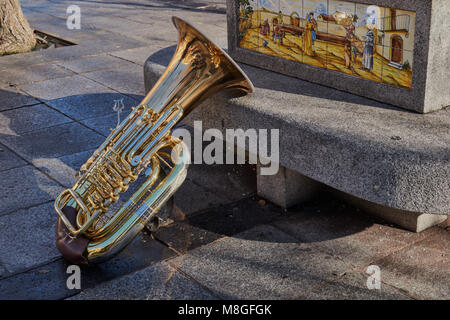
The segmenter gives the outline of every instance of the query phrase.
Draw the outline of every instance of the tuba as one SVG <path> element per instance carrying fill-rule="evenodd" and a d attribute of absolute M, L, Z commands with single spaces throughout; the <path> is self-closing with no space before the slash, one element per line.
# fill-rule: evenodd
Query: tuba
<path fill-rule="evenodd" d="M 156 217 L 158 212 L 182 184 L 187 174 L 187 165 L 190 155 L 184 143 L 179 139 L 171 135 L 171 129 L 201 102 L 222 89 L 236 89 L 244 93 L 253 92 L 253 85 L 236 63 L 223 51 L 190 25 L 177 17 L 172 17 L 173 22 L 179 33 L 179 42 L 175 53 L 165 72 L 139 105 L 118 125 L 81 168 L 77 181 L 73 187 L 62 192 L 55 201 L 54 207 L 58 216 L 56 228 L 56 246 L 67 260 L 76 264 L 96 263 L 110 258 L 122 249 L 149 223 Z M 144 181 L 124 204 L 114 211 L 108 209 L 119 200 L 120 194 L 126 191 L 131 183 L 136 181 L 140 176 Z"/>

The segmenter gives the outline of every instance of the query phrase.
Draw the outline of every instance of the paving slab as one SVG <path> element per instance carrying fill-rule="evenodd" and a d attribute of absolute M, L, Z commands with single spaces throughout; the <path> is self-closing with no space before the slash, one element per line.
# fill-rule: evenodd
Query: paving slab
<path fill-rule="evenodd" d="M 94 288 L 88 289 L 73 297 L 69 300 L 205 300 L 218 299 L 209 292 L 183 275 L 173 268 L 165 263 L 161 262 L 145 269 L 102 284 Z"/>
<path fill-rule="evenodd" d="M 66 283 L 68 276 L 67 269 L 70 264 L 62 258 L 37 267 L 25 272 L 11 275 L 0 280 L 0 299 L 4 300 L 17 299 L 35 300 L 52 299 L 63 299 L 74 295 L 85 289 L 96 286 L 103 282 L 107 281 L 149 266 L 159 261 L 172 257 L 175 253 L 156 241 L 152 241 L 150 237 L 143 233 L 136 237 L 134 241 L 115 257 L 109 261 L 99 264 L 93 266 L 81 267 L 81 290 L 75 289 L 68 289 Z"/>
<path fill-rule="evenodd" d="M 137 6 L 137 1 L 133 1 L 133 3 L 116 3 L 112 1 L 104 2 L 100 5 L 94 2 L 80 1 L 78 3 L 81 9 L 86 15 L 91 17 L 96 16 L 104 17 L 106 15 L 112 18 L 119 14 L 132 14 L 138 12 L 142 12 L 146 7 L 141 5 Z M 53 14 L 64 17 L 63 12 L 60 11 Z M 154 7 L 149 5 L 148 8 L 152 8 Z"/>
<path fill-rule="evenodd" d="M 191 164 L 188 169 L 187 179 L 217 195 L 219 195 L 229 202 L 233 202 L 250 196 L 256 193 L 256 167 L 252 165 L 218 165 L 196 164 Z"/>
<path fill-rule="evenodd" d="M 89 33 L 96 37 L 91 40 L 86 40 L 82 42 L 83 46 L 93 49 L 93 51 L 97 51 L 97 53 L 104 52 L 104 53 L 114 51 L 135 48 L 150 44 L 148 40 L 142 40 L 116 33 L 114 29 L 96 29 Z"/>
<path fill-rule="evenodd" d="M 381 282 L 380 289 L 368 289 L 367 284 L 367 280 L 370 274 L 366 274 L 354 272 L 349 272 L 337 280 L 329 281 L 324 281 L 319 285 L 306 294 L 299 297 L 299 299 L 310 300 L 410 300 L 411 298 L 402 291 L 385 284 Z"/>
<path fill-rule="evenodd" d="M 433 229 L 428 232 L 415 233 L 395 228 L 381 223 L 382 221 L 361 215 L 359 210 L 329 196 L 318 199 L 312 206 L 301 206 L 296 210 L 292 209 L 288 216 L 273 223 L 273 225 L 301 241 L 310 243 L 314 246 L 330 253 L 350 263 L 356 268 L 360 269 L 374 261 L 417 241 L 424 239 Z"/>
<path fill-rule="evenodd" d="M 108 114 L 108 115 L 82 120 L 81 123 L 101 134 L 106 137 L 111 133 L 111 129 L 116 128 L 119 119 L 117 114 Z M 125 111 L 120 114 L 120 121 L 123 121 L 128 114 L 131 109 L 127 108 Z"/>
<path fill-rule="evenodd" d="M 94 39 L 90 36 L 90 32 L 94 31 L 89 25 L 83 24 L 81 30 L 75 29 L 68 29 L 66 24 L 68 15 L 63 18 L 59 18 L 49 14 L 41 14 L 38 16 L 32 17 L 29 21 L 31 27 L 34 29 L 46 34 L 71 42 L 72 45 L 76 45 L 83 46 L 85 40 Z M 64 48 L 63 47 L 57 48 L 49 48 L 40 51 L 43 53 L 50 52 L 49 58 L 61 57 L 58 52 L 53 50 Z M 74 51 L 77 53 L 80 51 L 76 50 Z M 68 54 L 67 50 L 64 54 Z M 63 10 L 67 10 L 68 4 L 67 7 Z M 55 57 L 55 53 L 57 54 Z"/>
<path fill-rule="evenodd" d="M 257 197 L 248 198 L 232 203 L 205 210 L 199 213 L 188 216 L 181 217 L 184 220 L 178 221 L 176 219 L 180 217 L 175 214 L 175 222 L 165 227 L 161 228 L 153 235 L 158 239 L 181 253 L 185 253 L 196 248 L 207 244 L 227 236 L 231 236 L 252 228 L 258 225 L 268 223 L 278 218 L 281 214 L 280 210 L 269 204 L 261 206 Z"/>
<path fill-rule="evenodd" d="M 23 166 L 25 166 L 27 163 L 15 154 L 15 153 L 11 151 L 1 144 L 0 145 L 0 171 L 3 171 Z"/>
<path fill-rule="evenodd" d="M 84 76 L 88 78 L 96 81 L 103 84 L 108 87 L 118 91 L 125 94 L 140 95 L 145 95 L 143 72 L 142 71 L 142 67 L 133 63 L 127 63 L 127 65 L 122 67 L 110 70 L 97 71 L 95 72 L 85 73 Z"/>
<path fill-rule="evenodd" d="M 75 76 L 58 79 L 53 79 L 32 84 L 22 85 L 21 89 L 33 97 L 46 101 L 69 97 L 70 96 L 78 96 L 83 94 L 106 93 L 111 92 L 106 87 L 96 82 L 79 75 L 75 75 Z"/>
<path fill-rule="evenodd" d="M 435 299 L 446 300 L 450 299 L 450 255 L 449 251 L 450 243 L 450 231 L 441 228 L 437 228 L 435 233 L 429 237 L 412 245 L 404 250 L 392 254 L 374 263 L 380 267 L 382 280 L 383 281 L 395 287 L 400 288 L 413 297 L 421 299 Z"/>
<path fill-rule="evenodd" d="M 110 55 L 138 64 L 143 66 L 148 57 L 155 52 L 159 50 L 168 46 L 173 45 L 173 41 L 157 41 L 153 40 L 155 41 L 151 41 L 151 45 L 143 47 L 131 49 L 116 51 L 111 52 Z"/>
<path fill-rule="evenodd" d="M 182 222 L 176 221 L 167 226 L 161 227 L 153 234 L 155 238 L 167 245 L 181 254 L 184 254 L 198 247 L 209 244 L 226 236 L 210 231 L 192 225 L 188 222 Z"/>
<path fill-rule="evenodd" d="M 73 75 L 73 72 L 64 69 L 56 65 L 52 64 L 43 64 L 41 65 L 34 65 L 29 67 L 25 69 L 21 67 L 10 68 L 2 71 L 2 76 L 0 80 L 0 85 L 8 85 L 6 84 L 18 85 L 36 82 L 45 80 L 61 78 Z"/>
<path fill-rule="evenodd" d="M 143 29 L 135 32 L 134 36 L 147 42 L 150 43 L 154 42 L 169 41 L 173 44 L 177 44 L 178 40 L 178 32 L 171 22 L 171 17 L 175 15 L 185 20 L 190 23 L 220 47 L 227 48 L 227 37 L 225 25 L 207 23 L 208 19 L 202 18 L 197 19 L 192 17 L 186 12 L 174 11 L 168 14 L 165 10 L 164 12 L 159 12 L 148 15 L 147 14 L 141 19 L 153 19 L 152 15 L 158 15 L 157 19 L 149 29 Z M 138 15 L 131 18 L 134 19 L 138 19 Z M 158 16 L 161 14 L 164 18 Z M 215 17 L 211 17 L 212 20 Z"/>
<path fill-rule="evenodd" d="M 20 67 L 24 68 L 39 64 L 42 64 L 51 62 L 51 59 L 47 58 L 48 57 L 42 55 L 41 51 L 34 51 L 30 52 L 17 54 L 14 54 L 0 57 L 0 70 L 2 71 L 14 68 Z"/>
<path fill-rule="evenodd" d="M 177 206 L 181 212 L 180 215 L 186 216 L 196 212 L 230 202 L 228 199 L 223 199 L 220 195 L 216 194 L 201 186 L 191 180 L 185 180 L 184 182 L 174 195 L 174 202 Z"/>
<path fill-rule="evenodd" d="M 0 136 L 7 135 L 16 135 L 25 133 L 36 130 L 42 129 L 61 124 L 71 122 L 73 120 L 56 111 L 42 104 L 29 106 L 1 112 L 0 115 Z"/>
<path fill-rule="evenodd" d="M 1 99 L 0 106 L 0 111 L 2 111 L 11 109 L 27 105 L 33 105 L 39 103 L 39 101 L 30 96 L 14 87 L 0 87 L 0 95 Z"/>
<path fill-rule="evenodd" d="M 127 96 L 106 88 L 101 92 L 97 93 L 73 95 L 45 102 L 52 107 L 74 119 L 81 120 L 90 119 L 115 114 L 114 105 L 116 104 L 123 103 L 124 108 L 121 114 L 121 119 L 131 111 L 131 107 L 138 105 L 138 96 Z"/>
<path fill-rule="evenodd" d="M 211 11 L 199 10 L 183 10 L 184 8 L 177 7 L 180 3 L 180 1 L 172 1 L 173 7 L 165 6 L 161 8 L 154 8 L 133 14 L 124 14 L 120 15 L 127 19 L 146 24 L 171 24 L 171 17 L 174 15 L 193 23 L 208 23 L 213 26 L 217 26 L 226 29 L 226 17 L 225 12 L 220 13 Z M 195 2 L 185 2 L 187 6 L 191 5 Z"/>
<path fill-rule="evenodd" d="M 38 0 L 36 1 L 22 1 L 22 8 L 28 20 L 29 19 L 34 16 L 43 16 L 41 15 L 63 18 L 67 18 L 67 10 L 68 4 L 64 1 L 59 3 L 55 2 L 41 1 Z"/>
<path fill-rule="evenodd" d="M 292 299 L 310 290 L 324 280 L 336 277 L 348 269 L 349 265 L 332 256 L 317 250 L 313 250 L 309 245 L 300 243 L 294 238 L 271 226 L 263 225 L 225 239 L 217 241 L 210 245 L 201 247 L 191 251 L 187 254 L 168 261 L 173 266 L 181 270 L 220 297 L 227 299 Z"/>
<path fill-rule="evenodd" d="M 139 23 L 128 19 L 124 19 L 116 16 L 112 20 L 110 16 L 109 16 L 102 16 L 86 17 L 83 19 L 85 23 L 98 29 L 109 30 L 125 39 L 131 39 L 139 41 L 145 41 L 146 39 L 145 35 L 151 34 L 156 32 L 156 31 L 153 25 Z"/>
<path fill-rule="evenodd" d="M 83 45 L 79 45 L 69 46 L 53 49 L 49 49 L 38 52 L 43 58 L 44 60 L 54 62 L 65 61 L 74 59 L 78 59 L 84 57 L 92 56 L 104 53 L 111 50 L 111 43 L 107 41 L 108 46 L 104 43 L 98 46 L 95 46 L 95 42 L 96 38 L 91 40 L 85 40 Z M 55 34 L 56 36 L 65 38 L 59 34 Z"/>
<path fill-rule="evenodd" d="M 226 2 L 223 0 L 207 0 L 185 1 L 179 2 L 181 1 L 173 0 L 166 0 L 163 2 L 170 3 L 179 7 L 183 7 L 191 9 L 196 9 L 203 12 L 211 12 L 226 13 Z"/>
<path fill-rule="evenodd" d="M 64 124 L 22 134 L 19 136 L 0 136 L 0 141 L 29 161 L 39 158 L 50 158 L 59 157 L 84 151 L 93 149 L 97 147 L 104 141 L 104 137 L 81 125 L 82 124 L 71 122 L 73 123 Z"/>
<path fill-rule="evenodd" d="M 266 224 L 280 218 L 283 214 L 281 209 L 272 205 L 257 197 L 249 197 L 238 201 L 208 209 L 193 215 L 186 217 L 190 225 L 219 234 L 227 236 L 232 236 L 261 224 Z"/>
<path fill-rule="evenodd" d="M 85 163 L 95 150 L 94 148 L 90 150 L 84 151 L 77 153 L 64 156 L 57 158 L 37 158 L 32 160 L 33 165 L 40 169 L 42 171 L 46 173 L 65 187 L 70 188 L 74 185 L 77 180 L 76 175 L 79 171 L 80 167 Z"/>
<path fill-rule="evenodd" d="M 53 208 L 53 201 L 42 205 L 22 210 L 0 217 L 0 227 L 2 231 L 0 234 L 0 260 L 5 268 L 11 273 L 15 273 L 52 260 L 60 256 L 60 254 L 56 248 L 55 241 L 56 214 Z"/>
<path fill-rule="evenodd" d="M 0 181 L 3 181 L 0 185 L 0 216 L 10 213 L 17 210 L 27 208 L 53 200 L 62 190 L 62 187 L 42 173 L 31 166 L 25 166 L 0 172 Z"/>
<path fill-rule="evenodd" d="M 78 59 L 71 60 L 58 62 L 57 64 L 67 69 L 77 73 L 82 73 L 95 71 L 107 69 L 112 69 L 128 64 L 122 59 L 116 58 L 106 54 L 101 55 L 85 57 Z"/>
<path fill-rule="evenodd" d="M 218 45 L 223 48 L 227 48 L 226 19 L 226 15 L 211 12 L 207 14 L 203 12 L 199 11 L 172 9 L 165 8 L 164 10 L 157 9 L 133 15 L 126 16 L 126 19 L 138 22 L 143 26 L 150 26 L 150 32 L 146 29 L 140 30 L 135 34 L 139 39 L 154 40 L 171 41 L 176 44 L 178 40 L 178 32 L 171 22 L 172 16 L 177 16 L 185 20 L 190 23 Z"/>

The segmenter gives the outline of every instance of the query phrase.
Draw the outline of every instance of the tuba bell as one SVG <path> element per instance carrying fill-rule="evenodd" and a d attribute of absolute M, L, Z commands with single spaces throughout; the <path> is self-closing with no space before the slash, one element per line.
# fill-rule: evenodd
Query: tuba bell
<path fill-rule="evenodd" d="M 54 207 L 58 216 L 56 231 L 56 246 L 66 259 L 75 264 L 95 263 L 109 259 L 123 248 L 155 217 L 158 212 L 182 184 L 187 174 L 187 164 L 190 156 L 185 144 L 179 139 L 171 135 L 172 128 L 201 102 L 220 90 L 233 88 L 245 93 L 253 92 L 253 85 L 236 63 L 223 51 L 188 23 L 176 17 L 172 17 L 173 22 L 179 33 L 179 41 L 175 54 L 164 73 L 155 85 L 138 106 L 112 132 L 81 168 L 77 181 L 73 187 L 62 192 L 55 201 Z M 131 183 L 136 181 L 140 177 L 145 180 L 127 201 L 116 210 L 109 210 L 112 204 L 118 201 L 121 193 L 125 192 Z"/>

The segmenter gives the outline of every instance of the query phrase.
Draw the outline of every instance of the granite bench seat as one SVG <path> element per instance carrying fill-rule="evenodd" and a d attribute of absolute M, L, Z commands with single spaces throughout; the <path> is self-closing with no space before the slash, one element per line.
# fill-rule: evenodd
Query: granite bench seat
<path fill-rule="evenodd" d="M 226 128 L 253 128 L 280 129 L 280 165 L 289 170 L 355 197 L 387 208 L 421 214 L 450 215 L 450 108 L 424 115 L 411 112 L 365 98 L 261 69 L 243 65 L 243 69 L 254 83 L 255 91 L 252 95 L 229 99 L 222 93 L 206 101 L 184 120 L 188 123 L 197 120 L 203 120 L 203 129 L 211 127 L 222 130 Z M 144 67 L 146 90 L 151 88 L 164 71 L 176 47 L 169 47 L 149 57 Z"/>

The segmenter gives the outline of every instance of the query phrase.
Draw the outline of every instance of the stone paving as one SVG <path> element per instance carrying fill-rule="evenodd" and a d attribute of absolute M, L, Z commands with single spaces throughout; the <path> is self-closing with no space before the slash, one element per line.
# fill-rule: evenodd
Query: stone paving
<path fill-rule="evenodd" d="M 450 299 L 450 226 L 445 223 L 418 234 L 408 232 L 369 217 L 325 192 L 318 199 L 285 211 L 256 197 L 254 166 L 215 166 L 191 165 L 187 180 L 174 197 L 179 219 L 153 234 L 144 232 L 127 248 L 111 261 L 82 269 L 82 290 L 70 290 L 66 287 L 67 265 L 54 246 L 55 216 L 52 203 L 57 194 L 74 183 L 74 174 L 117 122 L 117 116 L 112 107 L 115 100 L 123 99 L 126 114 L 144 96 L 143 65 L 146 59 L 176 45 L 177 33 L 169 18 L 174 14 L 190 21 L 222 47 L 226 47 L 225 1 L 114 1 L 90 1 L 21 0 L 24 12 L 33 28 L 76 43 L 74 46 L 0 57 L 0 272 L 0 299 L 344 299 Z M 80 5 L 82 12 L 82 30 L 66 29 L 66 8 L 72 4 Z M 366 283 L 369 275 L 364 272 L 370 264 L 381 268 L 381 290 L 368 290 Z"/>

